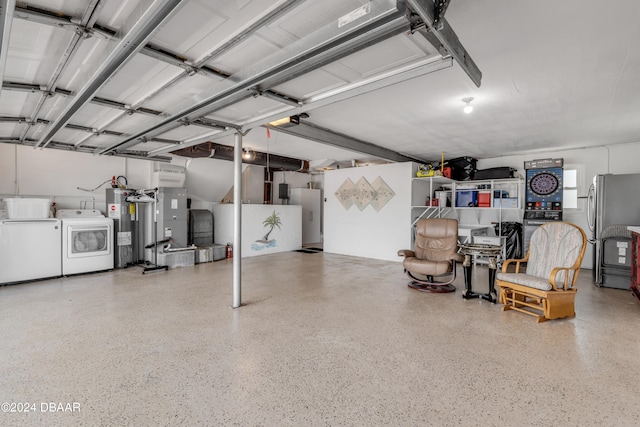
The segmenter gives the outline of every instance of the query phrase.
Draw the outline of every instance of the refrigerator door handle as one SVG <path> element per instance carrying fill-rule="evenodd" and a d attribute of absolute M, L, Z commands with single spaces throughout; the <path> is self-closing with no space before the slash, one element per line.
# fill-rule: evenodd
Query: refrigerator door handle
<path fill-rule="evenodd" d="M 596 197 L 594 184 L 589 187 L 587 198 L 587 222 L 589 230 L 593 232 L 595 227 L 595 212 L 596 206 L 595 197 Z"/>

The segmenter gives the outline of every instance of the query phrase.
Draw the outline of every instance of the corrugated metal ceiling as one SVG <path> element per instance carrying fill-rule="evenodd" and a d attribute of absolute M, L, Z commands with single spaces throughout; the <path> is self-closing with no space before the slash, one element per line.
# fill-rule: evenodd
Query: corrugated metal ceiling
<path fill-rule="evenodd" d="M 131 155 L 157 160 L 175 148 L 188 146 L 256 126 L 257 121 L 287 116 L 290 111 L 297 112 L 314 101 L 403 70 L 443 60 L 442 55 L 422 36 L 410 33 L 409 12 L 404 1 L 384 0 L 271 1 L 149 0 L 118 2 L 99 0 L 31 0 L 7 5 L 2 12 L 6 23 L 11 26 L 10 39 L 2 39 L 7 53 L 0 101 L 0 137 L 3 142 L 102 154 Z"/>

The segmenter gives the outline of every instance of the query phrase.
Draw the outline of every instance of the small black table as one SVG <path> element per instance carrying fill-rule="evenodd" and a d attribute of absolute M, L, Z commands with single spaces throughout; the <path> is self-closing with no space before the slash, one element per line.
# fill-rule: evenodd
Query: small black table
<path fill-rule="evenodd" d="M 501 245 L 482 244 L 476 243 L 460 244 L 460 251 L 464 256 L 464 260 L 463 264 L 465 283 L 465 290 L 462 294 L 464 299 L 480 298 L 485 299 L 492 303 L 496 303 L 495 281 L 495 277 L 497 266 L 497 258 L 500 254 L 502 249 Z M 489 293 L 480 293 L 472 291 L 472 257 L 487 257 L 489 270 Z"/>

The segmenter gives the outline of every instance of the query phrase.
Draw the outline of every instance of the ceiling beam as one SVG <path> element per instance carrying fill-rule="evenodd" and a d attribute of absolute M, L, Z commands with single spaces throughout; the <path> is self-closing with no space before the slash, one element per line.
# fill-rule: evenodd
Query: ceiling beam
<path fill-rule="evenodd" d="M 75 31 L 56 67 L 47 85 L 47 90 L 54 90 L 60 77 L 60 76 L 66 68 L 69 62 L 77 50 L 81 41 L 89 37 L 90 37 L 90 27 L 94 24 L 98 14 L 96 13 L 101 0 L 91 0 L 86 7 L 85 12 L 82 17 L 77 31 Z"/>
<path fill-rule="evenodd" d="M 163 115 L 160 112 L 142 107 L 143 104 L 158 95 L 163 91 L 190 76 L 197 74 L 210 78 L 217 82 L 229 78 L 232 74 L 204 65 L 204 63 L 222 54 L 224 50 L 228 49 L 255 33 L 261 27 L 255 23 L 237 35 L 226 44 L 210 53 L 206 59 L 201 59 L 194 63 L 186 59 L 185 56 L 148 43 L 143 46 L 140 53 L 164 63 L 181 68 L 184 72 L 155 90 L 135 105 L 129 106 L 118 102 L 95 97 L 90 102 L 100 105 L 119 109 L 129 113 L 136 112 L 156 116 Z M 76 23 L 74 17 L 58 12 L 53 12 L 26 5 L 16 7 L 16 17 L 25 20 L 68 30 L 89 37 L 93 34 L 97 34 L 109 40 L 118 38 L 117 31 L 93 22 L 95 26 L 89 27 Z M 264 25 L 276 20 L 301 2 L 301 0 L 290 0 L 264 16 L 259 22 Z M 301 102 L 289 96 L 264 89 L 260 94 L 273 100 L 290 105 L 299 105 Z M 88 138 L 80 142 L 77 146 L 85 143 L 90 139 Z M 227 103 L 229 105 L 241 99 L 237 99 Z M 62 93 L 56 89 L 51 92 Z M 67 90 L 66 95 L 71 94 Z"/>
<path fill-rule="evenodd" d="M 284 95 L 279 94 L 271 91 L 257 91 L 254 93 L 254 97 L 263 96 L 266 98 L 273 100 L 292 106 L 297 107 L 303 104 L 302 102 Z"/>
<path fill-rule="evenodd" d="M 0 82 L 4 81 L 3 80 L 5 67 L 7 59 L 8 49 L 10 39 L 12 23 L 15 9 L 15 0 L 6 0 L 0 3 Z"/>
<path fill-rule="evenodd" d="M 238 128 L 238 126 L 232 123 L 215 120 L 204 117 L 189 121 L 185 121 L 184 123 L 213 129 L 226 130 L 232 128 Z"/>
<path fill-rule="evenodd" d="M 163 156 L 147 157 L 145 152 L 135 151 L 125 151 L 125 152 L 114 154 L 114 157 L 134 158 L 134 159 L 154 161 L 163 162 L 169 162 L 173 159 L 168 156 Z M 72 144 L 63 142 L 56 141 L 52 141 L 48 148 L 58 149 L 59 150 L 70 151 L 89 154 L 98 147 L 92 146 L 87 146 L 79 148 Z"/>
<path fill-rule="evenodd" d="M 52 91 L 48 91 L 46 87 L 32 84 L 5 81 L 2 86 L 3 90 L 37 93 L 44 93 L 51 96 L 54 95 L 71 96 L 72 92 L 64 89 L 56 88 Z M 89 102 L 96 105 L 121 110 L 130 114 L 137 113 L 153 116 L 159 116 L 163 114 L 162 112 L 142 107 L 134 108 L 123 103 L 99 97 L 93 97 Z"/>
<path fill-rule="evenodd" d="M 349 44 L 334 45 L 327 54 L 301 60 L 285 74 L 278 74 L 260 83 L 260 87 L 275 87 L 286 82 L 319 68 L 341 59 L 366 48 L 403 33 L 408 33 L 411 28 L 409 21 L 406 20 L 404 13 L 397 13 L 394 19 L 382 22 L 365 33 L 358 34 L 353 37 Z"/>
<path fill-rule="evenodd" d="M 21 19 L 36 23 L 57 27 L 68 27 L 75 32 L 76 29 L 80 30 L 81 26 L 77 22 L 73 22 L 73 17 L 64 14 L 60 12 L 53 12 L 28 5 L 21 4 L 15 8 L 15 18 Z"/>
<path fill-rule="evenodd" d="M 47 99 L 48 95 L 54 91 L 62 74 L 66 70 L 71 59 L 77 51 L 82 41 L 91 36 L 90 30 L 98 16 L 99 5 L 101 0 L 90 0 L 87 5 L 83 14 L 80 20 L 79 27 L 74 33 L 66 48 L 58 62 L 54 71 L 50 77 L 46 87 L 46 92 L 44 92 L 31 115 L 32 121 L 39 115 Z M 23 131 L 21 135 L 21 139 L 25 139 L 32 125 L 28 125 Z"/>
<path fill-rule="evenodd" d="M 37 119 L 33 121 L 32 122 L 30 118 L 26 117 L 1 116 L 0 117 L 0 122 L 5 123 L 14 123 L 43 124 L 47 124 L 50 122 L 49 121 L 41 119 Z"/>
<path fill-rule="evenodd" d="M 120 136 L 118 137 L 126 136 L 126 133 L 104 129 L 100 130 L 87 126 L 77 124 L 67 123 L 64 128 L 86 132 L 95 135 L 101 135 Z M 39 125 L 49 125 L 51 121 L 44 119 L 34 119 L 27 117 L 0 116 L 0 123 L 9 123 L 26 124 L 30 126 Z M 180 141 L 164 140 L 158 140 L 158 142 L 166 142 L 177 143 Z"/>
<path fill-rule="evenodd" d="M 337 93 L 317 98 L 303 105 L 275 115 L 266 116 L 242 125 L 240 131 L 245 134 L 256 127 L 264 126 L 269 123 L 287 116 L 298 115 L 326 106 L 330 105 L 406 81 L 426 75 L 453 66 L 453 61 L 451 56 L 419 65 L 399 73 L 380 78 L 377 78 L 351 86 Z M 181 143 L 181 147 L 190 147 L 205 142 L 222 138 L 236 133 L 238 129 L 232 129 L 214 134 L 208 134 L 185 141 Z M 174 147 L 163 147 L 150 151 L 150 154 L 156 154 L 168 152 L 176 148 Z"/>
<path fill-rule="evenodd" d="M 433 0 L 406 0 L 409 8 L 419 15 L 422 20 L 429 30 L 446 50 L 451 54 L 465 72 L 471 79 L 478 88 L 481 84 L 482 73 L 464 48 L 453 30 L 444 17 L 439 17 L 439 21 L 436 22 L 439 16 L 436 5 Z"/>
<path fill-rule="evenodd" d="M 434 25 L 437 29 L 438 28 L 441 20 L 446 12 L 450 3 L 450 0 L 434 0 L 435 10 L 435 14 Z"/>
<path fill-rule="evenodd" d="M 286 112 L 263 117 L 255 121 L 243 124 L 241 128 L 242 132 L 247 132 L 256 127 L 262 126 L 286 116 L 299 115 L 311 111 L 368 93 L 432 73 L 446 68 L 450 68 L 453 64 L 453 60 L 449 57 L 418 64 L 414 67 L 389 76 L 374 78 L 370 80 L 351 85 L 336 93 L 324 96 L 322 95 L 314 98 L 302 106 L 288 110 Z"/>
<path fill-rule="evenodd" d="M 380 31 L 396 31 L 394 24 L 405 20 L 405 9 L 399 10 L 395 0 L 372 0 L 361 7 L 363 13 L 350 20 L 344 17 L 339 18 L 307 36 L 293 43 L 284 49 L 252 65 L 251 70 L 258 70 L 253 72 L 248 70 L 237 73 L 238 79 L 203 100 L 120 142 L 97 153 L 103 154 L 137 144 L 137 140 L 150 134 L 155 135 L 162 133 L 174 122 L 183 118 L 198 117 L 216 110 L 219 106 L 245 98 L 248 90 L 258 86 L 271 79 L 278 81 L 282 78 L 297 73 L 301 74 L 315 69 L 318 63 L 327 62 L 345 52 L 353 53 L 367 46 L 370 39 L 380 37 Z"/>
<path fill-rule="evenodd" d="M 76 22 L 75 17 L 64 14 L 60 12 L 53 12 L 30 6 L 21 5 L 16 7 L 15 17 L 21 19 L 40 24 L 61 28 L 78 33 L 83 33 L 88 36 L 96 34 L 108 40 L 119 39 L 117 30 L 96 23 L 91 29 Z M 184 56 L 170 52 L 162 48 L 147 43 L 140 49 L 140 53 L 158 60 L 165 63 L 176 66 L 183 69 L 188 73 L 197 71 L 196 67 L 190 64 L 186 61 Z M 212 68 L 202 67 L 202 75 L 214 75 L 220 78 L 225 78 L 229 76 Z"/>
<path fill-rule="evenodd" d="M 186 74 L 181 74 L 178 78 L 171 81 L 166 87 L 174 84 L 186 77 L 196 74 L 211 78 L 218 82 L 230 77 L 231 74 L 219 69 L 204 65 L 205 60 L 199 60 L 194 63 L 186 59 L 184 55 L 147 43 L 140 49 L 140 54 L 153 58 L 161 62 L 175 66 L 184 70 Z M 57 12 L 55 13 L 29 6 L 17 6 L 15 17 L 37 23 L 66 29 L 70 31 L 79 32 L 89 35 L 98 34 L 106 39 L 117 39 L 117 31 L 96 23 L 92 28 L 87 28 L 75 23 L 73 17 Z M 264 20 L 265 24 L 272 21 L 281 16 L 301 0 L 291 0 L 278 9 L 271 12 Z M 257 31 L 258 27 L 253 25 L 236 36 L 233 43 L 226 45 L 226 50 L 238 42 L 247 38 Z M 212 52 L 206 61 L 213 59 L 222 53 L 223 48 L 219 48 Z M 285 103 L 288 96 L 272 93 L 274 99 Z M 154 97 L 153 93 L 148 97 Z M 160 90 L 167 88 L 163 86 Z"/>
<path fill-rule="evenodd" d="M 410 161 L 423 162 L 423 159 L 407 156 L 395 151 L 361 140 L 306 122 L 301 121 L 300 124 L 284 128 L 276 127 L 271 127 L 279 132 L 290 135 L 322 143 L 327 145 L 360 153 L 367 154 L 383 159 L 395 162 L 406 162 Z"/>
<path fill-rule="evenodd" d="M 382 5 L 395 6 L 394 18 L 386 20 L 380 19 L 375 26 L 371 25 L 368 31 L 353 35 L 347 41 L 351 43 L 347 46 L 342 40 L 336 43 L 334 39 L 329 38 L 323 54 L 312 53 L 308 56 L 303 55 L 293 64 L 288 65 L 286 72 L 274 72 L 254 86 L 247 86 L 205 105 L 201 105 L 201 110 L 190 109 L 190 114 L 184 115 L 182 119 L 175 120 L 175 115 L 163 121 L 165 127 L 157 127 L 130 144 L 118 145 L 119 152 L 144 140 L 148 140 L 166 131 L 169 127 L 176 126 L 176 122 L 180 120 L 192 121 L 198 117 L 225 106 L 246 98 L 251 94 L 260 93 L 267 93 L 271 95 L 269 88 L 308 72 L 311 70 L 371 45 L 408 29 L 408 22 L 405 18 L 405 0 L 376 0 L 358 9 L 368 18 L 373 19 L 375 14 L 379 12 L 375 8 Z M 242 72 L 232 76 L 224 72 L 206 67 L 195 67 L 218 55 L 211 55 L 206 60 L 202 59 L 196 63 L 187 61 L 181 56 L 146 44 L 139 52 L 171 64 L 185 69 L 187 73 L 180 76 L 181 78 L 193 72 L 199 72 L 206 76 L 210 72 L 219 82 L 221 78 L 227 78 L 232 86 L 235 78 L 242 84 L 246 83 Z M 434 9 L 434 16 L 432 24 L 436 31 L 446 29 L 447 23 L 438 24 L 438 18 L 442 18 L 449 1 L 445 1 L 443 7 L 438 11 L 438 4 L 432 5 Z M 60 17 L 60 21 L 55 25 L 60 26 L 61 22 L 66 23 L 61 27 L 71 29 L 75 25 L 74 20 L 67 17 Z M 300 102 L 289 98 L 285 95 L 279 95 L 278 99 L 293 107 L 300 106 Z M 103 100 L 103 105 L 123 109 L 130 112 L 134 109 L 126 110 L 126 105 L 107 100 Z M 108 31 L 96 24 L 94 29 L 96 33 L 105 34 L 109 37 L 115 37 L 115 32 Z M 246 37 L 259 28 L 259 26 L 252 27 L 247 31 L 238 35 Z M 44 15 L 43 21 L 55 22 L 56 17 Z M 280 7 L 285 10 L 297 1 L 291 0 Z M 424 3 L 427 7 L 431 4 L 430 0 L 425 2 L 418 0 L 406 0 L 410 2 Z M 319 42 L 319 38 L 306 37 L 298 42 L 308 39 L 312 42 Z M 442 47 L 435 44 L 433 40 L 440 44 L 440 38 L 433 38 L 428 39 L 437 47 Z M 350 22 L 341 25 L 339 20 L 338 33 L 342 27 L 349 28 Z M 365 18 L 361 17 L 353 22 L 359 23 Z M 152 112 L 157 116 L 163 114 L 159 112 Z M 454 40 L 458 42 L 457 37 L 453 32 Z M 278 58 L 277 54 L 267 59 Z M 428 21 L 421 17 L 427 26 Z M 301 111 L 308 111 L 314 108 L 309 108 Z M 239 125 L 229 124 L 235 128 Z M 415 13 L 419 12 L 414 5 Z M 267 16 L 263 19 L 274 19 Z M 314 49 L 313 43 L 308 44 Z M 31 7 L 29 13 L 34 13 Z M 107 151 L 112 151 L 112 148 L 107 148 Z M 265 65 L 270 66 L 268 60 Z M 104 155 L 104 150 L 99 152 Z M 478 85 L 481 74 L 479 74 Z M 94 102 L 95 98 L 89 101 Z M 433 34 L 430 30 L 429 35 Z M 209 126 L 215 129 L 215 126 Z"/>
<path fill-rule="evenodd" d="M 133 151 L 128 151 L 112 155 L 115 157 L 132 158 L 142 160 L 164 162 L 170 162 L 173 157 L 165 156 L 149 156 L 147 152 Z M 81 153 L 90 154 L 97 149 L 97 147 L 91 146 L 86 146 L 79 149 L 72 144 L 58 141 L 52 141 L 48 147 L 48 148 L 66 151 L 72 151 Z M 22 140 L 18 138 L 0 138 L 0 143 L 19 145 L 35 145 L 38 141 L 28 138 Z"/>
<path fill-rule="evenodd" d="M 129 60 L 143 47 L 146 42 L 161 26 L 165 21 L 177 11 L 178 7 L 182 5 L 185 0 L 156 0 L 142 15 L 128 33 L 124 36 L 116 47 L 85 84 L 82 88 L 78 90 L 74 98 L 54 121 L 47 131 L 38 142 L 37 147 L 46 147 L 53 137 L 76 113 L 82 106 L 86 104 L 105 83 Z"/>

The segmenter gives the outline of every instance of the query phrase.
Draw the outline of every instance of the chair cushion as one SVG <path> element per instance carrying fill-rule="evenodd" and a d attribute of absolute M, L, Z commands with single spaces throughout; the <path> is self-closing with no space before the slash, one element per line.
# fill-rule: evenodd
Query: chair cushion
<path fill-rule="evenodd" d="M 526 274 L 520 273 L 497 273 L 496 278 L 499 280 L 512 283 L 529 287 L 541 290 L 546 291 L 552 290 L 552 287 L 548 280 L 544 279 L 534 276 Z"/>
<path fill-rule="evenodd" d="M 446 274 L 452 271 L 452 264 L 448 261 L 430 261 L 419 259 L 415 257 L 406 257 L 403 262 L 403 267 L 408 271 L 415 273 L 426 275 L 441 275 Z"/>
<path fill-rule="evenodd" d="M 548 282 L 552 270 L 556 267 L 563 267 L 567 268 L 572 266 L 580 256 L 584 244 L 582 234 L 578 228 L 570 224 L 560 222 L 558 223 L 549 223 L 536 229 L 531 238 L 529 250 L 529 259 L 527 265 L 527 274 L 543 279 Z M 561 270 L 556 278 L 556 283 L 564 281 L 565 272 Z M 573 274 L 571 271 L 568 282 L 572 284 Z"/>
<path fill-rule="evenodd" d="M 414 250 L 416 258 L 428 261 L 436 262 L 449 262 L 451 254 L 457 253 L 458 233 L 458 220 L 451 218 L 431 218 L 429 219 L 422 219 L 417 222 Z"/>

